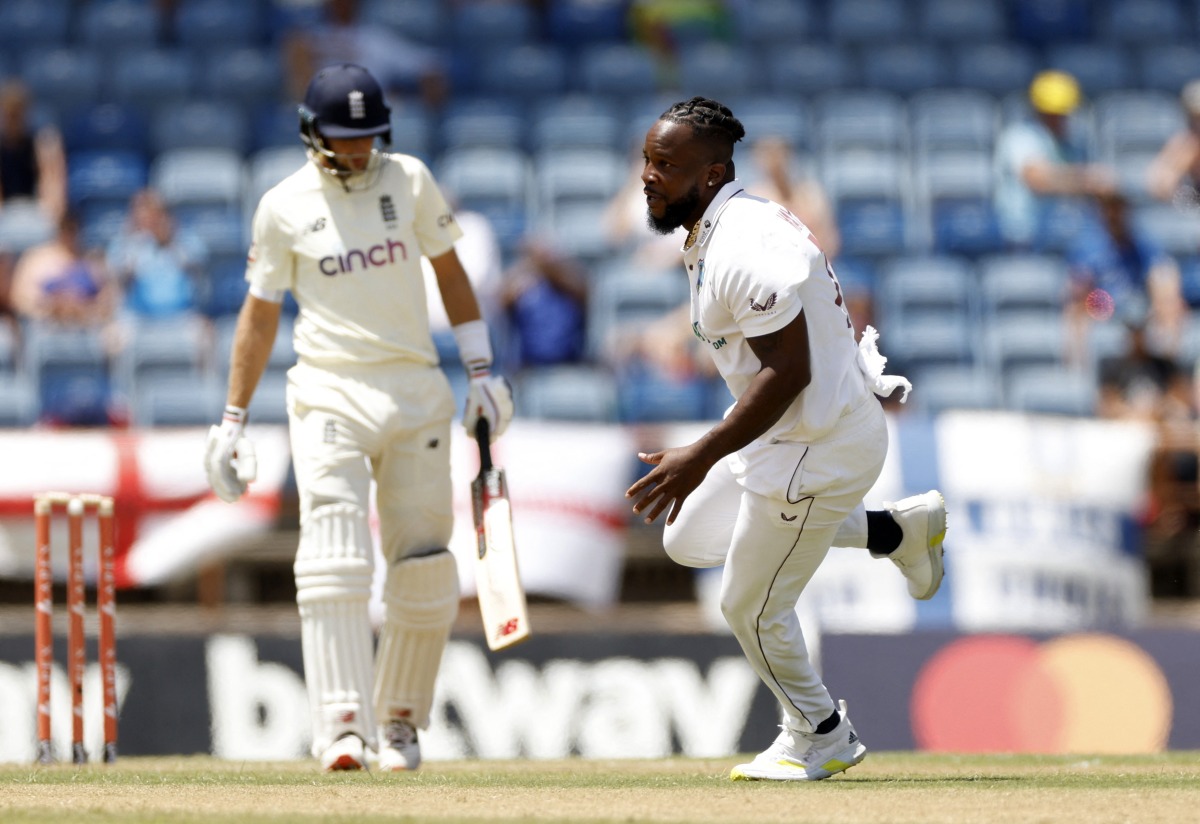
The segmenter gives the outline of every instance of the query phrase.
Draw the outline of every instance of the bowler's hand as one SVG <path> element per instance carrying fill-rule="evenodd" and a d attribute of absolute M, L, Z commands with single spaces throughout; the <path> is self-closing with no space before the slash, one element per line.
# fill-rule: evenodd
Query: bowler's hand
<path fill-rule="evenodd" d="M 646 509 L 645 523 L 650 524 L 670 505 L 670 511 L 666 520 L 667 525 L 673 524 L 685 500 L 703 481 L 712 464 L 702 456 L 694 444 L 687 447 L 669 449 L 654 453 L 638 453 L 639 460 L 655 466 L 652 470 L 632 485 L 626 492 L 626 498 L 641 498 L 633 505 L 633 512 L 640 515 Z"/>

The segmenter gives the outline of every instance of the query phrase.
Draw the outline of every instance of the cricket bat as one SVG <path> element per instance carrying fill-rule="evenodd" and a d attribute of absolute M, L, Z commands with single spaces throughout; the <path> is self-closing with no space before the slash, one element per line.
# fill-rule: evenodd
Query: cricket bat
<path fill-rule="evenodd" d="M 487 644 L 492 651 L 504 649 L 530 637 L 525 591 L 520 578 L 513 536 L 511 510 L 504 470 L 494 466 L 491 459 L 488 421 L 480 417 L 475 434 L 480 454 L 480 472 L 471 485 L 474 522 L 477 540 L 477 557 L 475 567 L 476 588 Z"/>

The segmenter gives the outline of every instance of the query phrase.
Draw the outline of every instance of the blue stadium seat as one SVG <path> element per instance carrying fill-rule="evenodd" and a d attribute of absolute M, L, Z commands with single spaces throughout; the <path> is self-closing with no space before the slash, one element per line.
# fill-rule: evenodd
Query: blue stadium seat
<path fill-rule="evenodd" d="M 68 155 L 68 192 L 70 201 L 78 208 L 95 201 L 113 201 L 121 208 L 125 208 L 130 197 L 136 192 L 147 185 L 149 171 L 145 157 L 138 152 L 113 150 L 115 151 L 85 151 L 73 152 Z"/>
<path fill-rule="evenodd" d="M 941 87 L 928 89 L 912 96 L 908 102 L 908 108 L 913 148 L 919 154 L 934 150 L 991 150 L 1000 124 L 1000 109 L 996 100 L 990 93 L 974 89 Z"/>
<path fill-rule="evenodd" d="M 912 20 L 904 4 L 896 3 L 889 0 L 841 0 L 829 5 L 827 23 L 829 37 L 836 43 L 865 44 L 875 45 L 904 39 L 911 34 Z"/>
<path fill-rule="evenodd" d="M 265 103 L 273 103 L 279 99 L 283 83 L 282 70 L 278 56 L 270 50 L 256 47 L 240 47 L 206 52 L 201 63 L 203 68 L 200 89 L 204 95 L 213 99 L 229 101 L 257 110 Z M 292 107 L 294 121 L 296 110 Z"/>
<path fill-rule="evenodd" d="M 239 256 L 244 258 L 248 247 L 249 215 L 245 215 L 240 211 L 233 211 L 222 205 L 201 204 L 185 205 L 175 206 L 175 212 L 180 226 L 194 233 L 204 242 L 210 255 Z"/>
<path fill-rule="evenodd" d="M 600 367 L 567 365 L 526 369 L 517 376 L 515 396 L 518 417 L 536 420 L 567 421 L 578 423 L 615 423 L 618 419 L 618 383 L 610 371 Z"/>
<path fill-rule="evenodd" d="M 627 8 L 624 0 L 557 0 L 546 7 L 546 19 L 547 35 L 550 40 L 570 48 L 598 42 L 616 42 L 626 39 L 626 22 Z"/>
<path fill-rule="evenodd" d="M 1041 66 L 1035 52 L 1027 44 L 1009 41 L 964 44 L 954 47 L 951 54 L 952 74 L 956 79 L 957 86 L 973 88 L 999 96 L 1015 92 L 1025 92 L 1029 84 Z"/>
<path fill-rule="evenodd" d="M 523 44 L 517 47 L 490 50 L 482 57 L 477 85 L 481 92 L 504 96 L 528 103 L 549 96 L 566 92 L 568 84 L 568 61 L 562 50 L 553 45 Z"/>
<path fill-rule="evenodd" d="M 11 373 L 0 374 L 0 428 L 23 428 L 31 426 L 36 422 L 39 414 L 39 400 L 35 384 L 26 375 Z"/>
<path fill-rule="evenodd" d="M 576 67 L 579 89 L 587 93 L 622 96 L 655 94 L 658 90 L 657 66 L 651 54 L 643 47 L 625 43 L 606 43 L 584 46 L 578 54 Z"/>
<path fill-rule="evenodd" d="M 1137 225 L 1159 244 L 1166 252 L 1179 257 L 1194 256 L 1200 248 L 1200 223 L 1193 212 L 1182 210 L 1169 203 L 1148 203 L 1134 207 L 1134 219 Z"/>
<path fill-rule="evenodd" d="M 914 384 L 909 403 L 922 412 L 929 415 L 937 415 L 947 411 L 964 409 L 973 410 L 999 409 L 1002 403 L 1002 386 L 998 376 L 983 364 L 978 365 L 934 366 L 909 376 Z"/>
<path fill-rule="evenodd" d="M 628 165 L 625 154 L 613 149 L 598 147 L 547 149 L 534 156 L 533 161 L 542 211 L 548 213 L 568 204 L 582 201 L 607 205 L 628 177 Z"/>
<path fill-rule="evenodd" d="M 1012 34 L 1016 39 L 1038 44 L 1063 41 L 1085 41 L 1093 35 L 1093 10 L 1091 0 L 1009 0 L 1013 24 Z"/>
<path fill-rule="evenodd" d="M 24 338 L 23 369 L 36 383 L 42 419 L 68 425 L 94 426 L 107 424 L 111 387 L 108 362 L 96 330 L 70 329 L 38 323 L 25 325 Z"/>
<path fill-rule="evenodd" d="M 598 147 L 624 150 L 625 125 L 617 106 L 610 101 L 590 96 L 570 94 L 552 97 L 538 105 L 532 110 L 529 137 L 531 148 L 535 151 L 573 147 Z"/>
<path fill-rule="evenodd" d="M 977 359 L 976 332 L 977 325 L 966 311 L 943 310 L 939 311 L 912 313 L 890 319 L 881 330 L 880 347 L 888 359 L 888 373 L 912 376 L 935 367 L 974 365 Z"/>
<path fill-rule="evenodd" d="M 883 327 L 886 331 L 893 319 L 905 316 L 920 315 L 928 316 L 943 313 L 950 315 L 962 315 L 974 319 L 977 315 L 977 279 L 973 266 L 961 256 L 933 255 L 895 256 L 884 265 L 877 293 L 877 302 Z"/>
<path fill-rule="evenodd" d="M 1130 88 L 1136 85 L 1137 79 L 1130 53 L 1117 43 L 1078 43 L 1052 44 L 1046 48 L 1046 67 L 1064 71 L 1074 76 L 1090 98 L 1111 91 Z"/>
<path fill-rule="evenodd" d="M 77 42 L 85 46 L 103 50 L 113 53 L 125 48 L 142 48 L 156 45 L 162 23 L 158 6 L 132 0 L 103 0 L 85 4 L 79 10 L 75 19 Z"/>
<path fill-rule="evenodd" d="M 451 38 L 460 49 L 505 48 L 536 41 L 540 35 L 538 19 L 530 5 L 523 3 L 497 3 L 484 0 L 468 0 L 458 4 L 451 18 Z"/>
<path fill-rule="evenodd" d="M 443 151 L 468 148 L 489 147 L 519 149 L 525 146 L 526 119 L 523 108 L 519 101 L 492 96 L 475 96 L 461 98 L 448 105 L 442 117 L 440 127 L 440 144 Z"/>
<path fill-rule="evenodd" d="M 72 15 L 72 0 L 6 0 L 0 12 L 0 50 L 7 54 L 14 54 L 21 50 L 41 51 L 48 47 L 61 46 L 67 42 Z"/>
<path fill-rule="evenodd" d="M 553 239 L 556 249 L 587 267 L 595 266 L 612 255 L 616 251 L 604 221 L 607 203 L 596 199 L 561 203 L 553 212 L 542 212 L 539 224 L 542 230 Z"/>
<path fill-rule="evenodd" d="M 267 148 L 300 145 L 298 106 L 293 103 L 276 103 L 274 104 L 261 104 L 251 113 L 247 123 L 250 141 L 249 150 L 255 151 Z M 400 115 L 393 110 L 394 119 Z"/>
<path fill-rule="evenodd" d="M 792 0 L 757 0 L 753 2 L 735 4 L 733 8 L 735 30 L 739 41 L 755 49 L 792 45 L 803 42 L 817 33 L 817 22 L 814 8 L 807 2 Z"/>
<path fill-rule="evenodd" d="M 173 208 L 193 204 L 205 204 L 221 206 L 231 211 L 240 210 L 245 179 L 244 164 L 240 153 L 227 149 L 180 148 L 163 151 L 151 164 L 150 177 L 151 186 L 160 192 L 166 203 Z"/>
<path fill-rule="evenodd" d="M 173 19 L 175 39 L 181 44 L 191 49 L 212 49 L 227 50 L 240 46 L 256 46 L 264 44 L 263 19 L 259 5 L 251 0 L 190 0 L 180 5 Z"/>
<path fill-rule="evenodd" d="M 917 201 L 927 212 L 933 247 L 936 251 L 976 255 L 999 251 L 1003 244 L 993 207 L 992 188 L 992 160 L 990 152 L 983 150 L 942 150 L 923 152 L 914 167 L 914 180 Z"/>
<path fill-rule="evenodd" d="M 1050 314 L 1061 313 L 1065 306 L 1068 277 L 1067 265 L 1059 256 L 1047 255 L 1005 253 L 986 257 L 978 262 L 980 293 L 985 313 L 993 316 L 1005 313 L 1036 311 L 1043 311 Z"/>
<path fill-rule="evenodd" d="M 309 161 L 304 147 L 297 143 L 290 146 L 269 147 L 252 153 L 246 162 L 245 171 L 245 191 L 243 205 L 243 210 L 247 217 L 251 216 L 263 194 L 282 180 L 302 167 Z"/>
<path fill-rule="evenodd" d="M 94 103 L 100 97 L 103 74 L 100 55 L 94 50 L 76 47 L 51 47 L 43 50 L 36 49 L 26 53 L 21 62 L 21 76 L 36 101 L 61 111 Z"/>
<path fill-rule="evenodd" d="M 639 271 L 612 271 L 594 283 L 587 310 L 587 349 L 590 357 L 602 360 L 609 347 L 626 327 L 639 327 L 674 310 L 688 300 L 688 284 L 685 278 L 662 275 L 654 275 Z"/>
<path fill-rule="evenodd" d="M 208 325 L 198 316 L 186 316 L 157 320 L 131 318 L 127 325 L 127 339 L 113 366 L 115 386 L 130 398 L 135 397 L 141 385 L 176 376 L 198 381 L 203 379 L 209 366 L 207 362 L 211 349 Z"/>
<path fill-rule="evenodd" d="M 210 260 L 208 280 L 204 283 L 199 299 L 202 310 L 206 316 L 216 319 L 236 316 L 244 301 L 248 288 L 245 278 L 245 253 L 237 256 L 232 255 Z"/>
<path fill-rule="evenodd" d="M 680 98 L 685 99 L 697 94 L 724 101 L 735 99 L 754 90 L 762 73 L 756 53 L 744 46 L 711 41 L 697 44 L 683 51 L 679 59 L 679 78 Z"/>
<path fill-rule="evenodd" d="M 864 81 L 867 86 L 907 96 L 928 88 L 950 85 L 953 81 L 946 56 L 935 43 L 910 41 L 901 43 L 882 43 L 865 50 L 862 56 Z"/>
<path fill-rule="evenodd" d="M 1177 0 L 1113 0 L 1099 16 L 1099 34 L 1102 39 L 1112 43 L 1139 44 L 1162 44 L 1186 39 L 1191 32 Z"/>
<path fill-rule="evenodd" d="M 698 376 L 675 378 L 647 371 L 627 371 L 620 375 L 618 383 L 619 415 L 621 422 L 628 424 L 681 422 L 705 420 L 709 414 L 709 382 Z"/>
<path fill-rule="evenodd" d="M 905 200 L 907 192 L 907 173 L 901 153 L 884 150 L 850 149 L 834 154 L 825 154 L 821 164 L 822 177 L 835 211 L 844 253 L 852 255 L 876 256 L 902 252 L 909 247 L 909 225 Z"/>
<path fill-rule="evenodd" d="M 1025 413 L 1083 417 L 1095 416 L 1099 392 L 1094 372 L 1077 370 L 1059 366 L 1030 366 L 1014 369 L 1008 378 L 1005 394 L 1007 408 Z"/>
<path fill-rule="evenodd" d="M 140 384 L 131 399 L 133 423 L 141 427 L 192 427 L 209 425 L 220 417 L 225 401 L 225 386 L 212 379 L 199 379 L 187 373 L 177 374 L 159 375 L 155 380 Z"/>
<path fill-rule="evenodd" d="M 196 84 L 196 67 L 190 53 L 178 48 L 145 47 L 123 49 L 111 58 L 112 72 L 108 87 L 111 98 L 115 103 L 139 107 L 145 111 L 152 111 L 162 106 L 185 102 L 194 92 Z"/>
<path fill-rule="evenodd" d="M 1066 334 L 1061 312 L 1039 311 L 1018 312 L 1014 311 L 990 316 L 983 331 L 984 357 L 991 366 L 1006 382 L 1014 370 L 1030 366 L 1060 366 L 1066 350 Z"/>
<path fill-rule="evenodd" d="M 360 17 L 365 23 L 382 26 L 392 30 L 404 37 L 429 45 L 437 46 L 447 43 L 449 36 L 448 7 L 440 3 L 432 3 L 425 0 L 364 0 L 361 5 Z"/>
<path fill-rule="evenodd" d="M 491 221 L 504 251 L 511 252 L 536 216 L 536 203 L 533 173 L 528 155 L 520 149 L 499 147 L 453 149 L 439 156 L 436 173 L 438 181 L 463 209 L 473 209 L 486 215 Z"/>
<path fill-rule="evenodd" d="M 1044 251 L 1063 253 L 1071 248 L 1088 220 L 1093 219 L 1095 209 L 1092 201 L 1082 198 L 1064 198 L 1054 199 L 1049 203 L 1039 225 L 1034 246 Z"/>
<path fill-rule="evenodd" d="M 738 100 L 733 111 L 745 127 L 748 139 L 751 143 L 763 137 L 781 137 L 794 149 L 800 151 L 808 148 L 811 135 L 810 111 L 803 101 L 795 99 L 782 99 L 773 95 L 746 97 Z"/>
<path fill-rule="evenodd" d="M 167 105 L 158 109 L 151 117 L 151 149 L 156 154 L 175 149 L 193 148 L 224 149 L 244 154 L 249 144 L 250 130 L 247 116 L 242 112 L 212 99 L 197 99 L 181 103 Z"/>
<path fill-rule="evenodd" d="M 767 50 L 765 57 L 767 83 L 770 91 L 782 94 L 795 95 L 813 90 L 846 89 L 859 85 L 862 81 L 859 61 L 846 49 L 834 43 L 817 42 L 813 43 L 781 46 Z"/>
<path fill-rule="evenodd" d="M 841 92 L 827 92 L 817 98 L 812 110 L 816 140 L 813 147 L 823 154 L 829 150 L 844 151 L 851 148 L 867 148 L 880 150 L 897 151 L 908 147 L 908 117 L 904 99 L 893 93 L 879 90 L 858 89 Z"/>
<path fill-rule="evenodd" d="M 1138 74 L 1138 85 L 1146 89 L 1165 91 L 1176 95 L 1186 83 L 1200 76 L 1200 52 L 1192 44 L 1168 43 L 1155 43 L 1138 48 L 1136 55 L 1136 62 Z"/>
<path fill-rule="evenodd" d="M 135 107 L 110 103 L 99 103 L 74 109 L 63 118 L 61 128 L 64 146 L 68 153 L 83 151 L 131 151 L 143 155 L 148 149 L 148 121 L 142 112 Z"/>
<path fill-rule="evenodd" d="M 1127 90 L 1099 96 L 1093 104 L 1097 154 L 1107 162 L 1113 163 L 1119 155 L 1132 151 L 1157 151 L 1171 135 L 1185 128 L 1185 118 L 1176 92 L 1145 90 Z"/>
<path fill-rule="evenodd" d="M 966 2 L 959 0 L 921 0 L 918 11 L 918 31 L 922 38 L 949 44 L 954 43 L 999 41 L 1007 39 L 1006 11 L 1002 0 L 973 0 Z"/>
<path fill-rule="evenodd" d="M 0 212 L 0 249 L 15 254 L 19 254 L 30 247 L 48 241 L 54 234 L 55 228 L 53 223 L 34 201 L 17 201 L 6 205 Z"/>

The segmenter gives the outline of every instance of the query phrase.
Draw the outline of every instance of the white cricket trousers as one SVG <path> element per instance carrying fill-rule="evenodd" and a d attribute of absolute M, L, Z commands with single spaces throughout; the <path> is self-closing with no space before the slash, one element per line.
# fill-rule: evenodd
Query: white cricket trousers
<path fill-rule="evenodd" d="M 288 402 L 292 451 L 302 523 L 314 507 L 331 503 L 350 503 L 368 513 L 371 480 L 375 481 L 382 555 L 389 565 L 413 553 L 447 547 L 453 528 L 452 492 L 450 470 L 450 425 L 455 413 L 454 397 L 445 375 L 436 367 L 403 364 L 378 367 L 339 368 L 337 373 L 299 363 L 289 371 Z"/>
<path fill-rule="evenodd" d="M 872 396 L 845 417 L 832 435 L 813 444 L 778 444 L 779 451 L 759 450 L 738 479 L 739 462 L 733 455 L 714 466 L 698 489 L 685 501 L 677 520 L 664 530 L 664 547 L 673 560 L 691 568 L 723 565 L 720 608 L 751 666 L 780 702 L 789 727 L 808 733 L 835 712 L 835 705 L 810 660 L 795 608 L 801 593 L 829 551 L 843 522 L 857 509 L 880 474 L 888 448 L 887 422 L 879 402 Z M 769 495 L 750 491 L 746 486 L 773 492 Z"/>

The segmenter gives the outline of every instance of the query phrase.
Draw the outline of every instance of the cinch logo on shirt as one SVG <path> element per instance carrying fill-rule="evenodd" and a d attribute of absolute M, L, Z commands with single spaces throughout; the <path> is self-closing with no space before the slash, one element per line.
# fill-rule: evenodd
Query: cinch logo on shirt
<path fill-rule="evenodd" d="M 353 249 L 336 256 L 328 256 L 321 258 L 318 265 L 323 274 L 329 276 L 348 273 L 373 267 L 380 267 L 396 263 L 398 250 L 400 260 L 407 260 L 407 253 L 405 244 L 399 241 L 388 239 L 386 244 L 376 244 L 365 250 Z"/>

